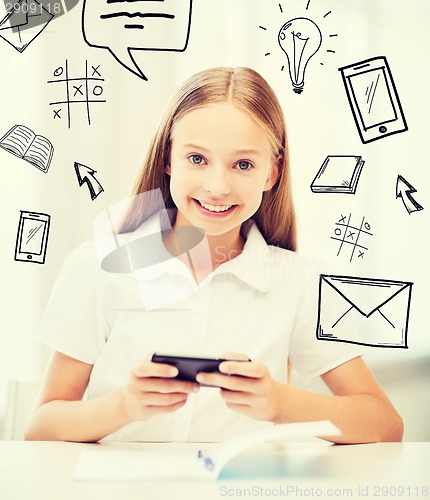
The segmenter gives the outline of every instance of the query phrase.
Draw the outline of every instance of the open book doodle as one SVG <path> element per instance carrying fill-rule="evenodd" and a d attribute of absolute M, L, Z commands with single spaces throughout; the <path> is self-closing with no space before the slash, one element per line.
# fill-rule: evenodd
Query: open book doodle
<path fill-rule="evenodd" d="M 243 433 L 211 447 L 210 454 L 203 450 L 189 449 L 174 449 L 172 451 L 160 450 L 116 451 L 99 450 L 83 452 L 80 456 L 74 474 L 74 480 L 129 480 L 152 479 L 184 479 L 215 480 L 219 478 L 221 472 L 230 460 L 242 453 L 266 442 L 272 442 L 286 440 L 292 440 L 312 436 L 335 436 L 340 435 L 340 430 L 329 421 L 319 421 L 315 422 L 305 422 L 277 425 L 271 427 Z"/>
<path fill-rule="evenodd" d="M 17 156 L 27 161 L 45 173 L 48 171 L 52 158 L 54 150 L 52 143 L 45 137 L 41 135 L 37 135 L 27 127 L 22 125 L 14 125 L 0 140 L 0 147 Z"/>

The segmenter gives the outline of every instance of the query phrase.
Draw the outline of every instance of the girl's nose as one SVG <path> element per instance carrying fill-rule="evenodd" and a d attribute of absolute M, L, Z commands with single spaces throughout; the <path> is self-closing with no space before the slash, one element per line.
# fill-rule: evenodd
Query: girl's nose
<path fill-rule="evenodd" d="M 224 168 L 217 169 L 212 169 L 207 172 L 207 176 L 202 185 L 203 189 L 214 196 L 223 196 L 229 194 L 231 190 L 231 188 L 228 177 L 228 172 L 226 172 Z"/>

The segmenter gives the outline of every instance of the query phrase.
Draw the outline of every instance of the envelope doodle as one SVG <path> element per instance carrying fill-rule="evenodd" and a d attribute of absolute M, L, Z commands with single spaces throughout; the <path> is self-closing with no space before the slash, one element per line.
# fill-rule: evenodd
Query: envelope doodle
<path fill-rule="evenodd" d="M 326 275 L 321 273 L 319 285 L 318 316 L 316 335 L 319 340 L 343 342 L 378 347 L 407 348 L 407 335 L 412 286 L 413 282 L 346 276 Z"/>
<path fill-rule="evenodd" d="M 2 38 L 14 47 L 18 52 L 22 53 L 27 47 L 46 27 L 53 18 L 56 15 L 43 6 L 41 1 L 31 0 L 19 0 L 11 2 L 0 2 L 0 38 Z"/>

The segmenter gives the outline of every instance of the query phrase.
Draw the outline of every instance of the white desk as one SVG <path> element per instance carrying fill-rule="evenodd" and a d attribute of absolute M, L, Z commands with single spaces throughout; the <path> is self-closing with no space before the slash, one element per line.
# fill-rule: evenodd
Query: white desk
<path fill-rule="evenodd" d="M 269 479 L 251 478 L 209 482 L 199 481 L 120 481 L 76 482 L 72 475 L 81 452 L 91 450 L 103 451 L 108 450 L 170 449 L 174 446 L 196 448 L 196 445 L 145 444 L 137 443 L 107 444 L 86 444 L 43 442 L 0 441 L 0 500 L 113 500 L 165 500 L 206 500 L 228 498 L 328 498 L 328 496 L 344 498 L 364 498 L 367 487 L 368 498 L 430 498 L 430 443 L 388 443 L 363 445 L 333 446 L 321 441 L 285 444 L 276 452 L 284 455 L 289 472 L 285 476 Z M 244 457 L 252 462 L 252 452 Z"/>

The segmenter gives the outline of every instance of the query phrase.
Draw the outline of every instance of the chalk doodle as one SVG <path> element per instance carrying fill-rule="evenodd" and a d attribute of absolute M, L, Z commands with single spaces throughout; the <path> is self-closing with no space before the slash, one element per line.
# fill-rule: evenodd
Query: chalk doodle
<path fill-rule="evenodd" d="M 358 241 L 362 235 L 372 236 L 374 235 L 370 232 L 371 228 L 370 224 L 363 217 L 359 226 L 350 225 L 351 216 L 352 214 L 347 215 L 340 215 L 339 221 L 335 223 L 334 236 L 331 236 L 331 239 L 341 242 L 340 243 L 337 254 L 339 256 L 343 248 L 347 248 L 351 250 L 350 257 L 350 262 L 352 262 L 354 255 L 358 258 L 364 258 L 364 252 L 369 249 Z"/>
<path fill-rule="evenodd" d="M 17 233 L 14 259 L 17 261 L 44 264 L 46 255 L 50 223 L 50 215 L 43 213 L 27 211 L 21 211 L 20 216 Z"/>
<path fill-rule="evenodd" d="M 311 184 L 311 190 L 315 193 L 338 193 L 355 194 L 357 186 L 362 170 L 364 162 L 361 156 L 331 155 L 327 156 Z"/>
<path fill-rule="evenodd" d="M 297 94 L 301 94 L 304 90 L 305 78 L 305 74 L 309 61 L 321 50 L 326 37 L 324 36 L 322 31 L 317 23 L 309 17 L 300 16 L 284 21 L 277 33 L 277 42 L 283 53 L 286 58 L 293 91 Z M 311 0 L 307 0 L 305 11 L 309 10 Z M 284 14 L 283 5 L 278 3 L 281 14 Z M 326 53 L 335 53 L 335 49 L 326 49 Z M 323 19 L 330 15 L 333 12 L 329 11 L 324 14 Z M 260 25 L 259 28 L 265 31 L 268 31 L 266 27 Z M 337 34 L 330 34 L 327 38 L 337 37 Z M 285 64 L 282 64 L 281 71 L 285 70 Z M 271 55 L 271 52 L 266 52 L 265 56 Z M 321 66 L 324 63 L 320 62 Z"/>
<path fill-rule="evenodd" d="M 59 94 L 60 98 L 48 104 L 52 107 L 54 120 L 63 120 L 64 107 L 67 118 L 67 126 L 71 129 L 72 119 L 72 111 L 79 107 L 84 110 L 88 125 L 91 125 L 91 105 L 107 102 L 103 98 L 104 88 L 102 84 L 105 80 L 102 76 L 101 72 L 100 65 L 89 65 L 87 59 L 85 62 L 85 71 L 84 76 L 75 77 L 71 77 L 69 71 L 68 61 L 66 58 L 64 66 L 57 67 L 53 72 L 54 79 L 46 81 L 56 87 L 56 90 L 60 90 Z"/>
<path fill-rule="evenodd" d="M 23 52 L 26 48 L 46 27 L 52 20 L 56 19 L 65 14 L 78 5 L 80 0 L 0 0 L 0 36 L 11 45 L 19 52 Z"/>
<path fill-rule="evenodd" d="M 363 143 L 367 143 L 408 130 L 404 114 L 387 60 L 383 55 L 339 68 L 358 132 Z"/>
<path fill-rule="evenodd" d="M 28 162 L 46 174 L 48 170 L 53 156 L 54 149 L 52 143 L 45 137 L 41 135 L 37 135 L 29 128 L 23 125 L 14 125 L 0 140 L 0 147 L 12 154 Z"/>
<path fill-rule="evenodd" d="M 74 167 L 78 182 L 79 186 L 81 186 L 85 183 L 89 190 L 91 198 L 94 201 L 104 190 L 103 188 L 95 176 L 96 171 L 93 169 L 87 166 L 77 162 L 74 162 Z"/>
<path fill-rule="evenodd" d="M 416 193 L 416 189 L 402 176 L 398 174 L 396 185 L 396 198 L 401 198 L 404 205 L 408 213 L 410 214 L 414 212 L 423 210 L 423 207 L 413 198 L 412 194 Z"/>
<path fill-rule="evenodd" d="M 50 12 L 42 3 L 35 0 L 28 0 L 8 1 L 0 0 L 0 37 L 14 47 L 18 52 L 22 53 L 28 46 L 46 27 L 54 17 L 55 14 Z"/>
<path fill-rule="evenodd" d="M 326 275 L 322 274 L 320 277 L 316 336 L 318 340 L 342 342 L 376 347 L 395 348 L 407 348 L 407 338 L 412 286 L 412 282 L 351 276 Z"/>
<path fill-rule="evenodd" d="M 159 3 L 130 0 L 92 0 L 88 2 L 83 0 L 82 30 L 84 39 L 89 46 L 107 49 L 116 60 L 120 64 L 133 74 L 146 81 L 148 78 L 140 68 L 133 55 L 133 51 L 159 51 L 184 52 L 187 48 L 190 34 L 193 0 L 158 0 Z"/>

